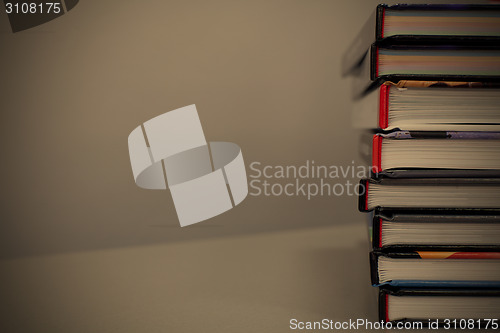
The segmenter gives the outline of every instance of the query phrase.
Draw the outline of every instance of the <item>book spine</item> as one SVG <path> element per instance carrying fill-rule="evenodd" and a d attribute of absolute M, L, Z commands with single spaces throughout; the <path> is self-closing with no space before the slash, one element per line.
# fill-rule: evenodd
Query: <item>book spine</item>
<path fill-rule="evenodd" d="M 378 286 L 380 285 L 378 273 L 378 254 L 375 252 L 370 252 L 370 267 L 371 281 L 373 286 Z"/>
<path fill-rule="evenodd" d="M 385 14 L 386 6 L 384 5 L 378 5 L 377 8 L 376 13 L 377 11 L 376 18 L 376 40 L 382 40 L 384 37 L 384 32 Z"/>
<path fill-rule="evenodd" d="M 379 105 L 379 128 L 383 130 L 385 130 L 388 126 L 388 119 L 389 103 L 389 99 L 390 85 L 382 84 L 380 88 Z"/>
<path fill-rule="evenodd" d="M 358 207 L 359 211 L 362 212 L 367 212 L 368 210 L 368 187 L 369 182 L 367 179 L 364 179 L 360 180 L 360 187 L 365 190 L 361 192 L 359 196 Z"/>
<path fill-rule="evenodd" d="M 371 48 L 370 57 L 371 55 L 370 64 L 370 77 L 371 81 L 375 81 L 379 76 L 379 48 L 375 45 L 377 44 L 372 44 Z"/>
<path fill-rule="evenodd" d="M 388 311 L 388 306 L 389 306 L 388 302 L 388 298 L 389 294 L 385 289 L 381 288 L 380 287 L 379 296 L 379 310 L 378 308 L 379 320 L 382 321 L 389 322 Z"/>
<path fill-rule="evenodd" d="M 372 149 L 372 173 L 376 175 L 382 171 L 381 165 L 381 161 L 382 143 L 383 137 L 379 135 L 375 135 L 373 136 Z"/>

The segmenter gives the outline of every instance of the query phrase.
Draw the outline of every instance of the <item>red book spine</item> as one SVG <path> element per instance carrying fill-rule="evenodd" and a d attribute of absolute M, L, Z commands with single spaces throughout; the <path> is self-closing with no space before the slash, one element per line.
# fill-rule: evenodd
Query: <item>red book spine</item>
<path fill-rule="evenodd" d="M 382 137 L 378 135 L 374 135 L 373 139 L 372 156 L 372 171 L 374 174 L 378 174 L 381 170 L 381 158 L 382 142 L 383 138 Z"/>
<path fill-rule="evenodd" d="M 383 84 L 380 88 L 379 105 L 379 128 L 385 130 L 388 126 L 388 118 L 389 100 L 389 96 L 390 88 L 391 86 Z"/>

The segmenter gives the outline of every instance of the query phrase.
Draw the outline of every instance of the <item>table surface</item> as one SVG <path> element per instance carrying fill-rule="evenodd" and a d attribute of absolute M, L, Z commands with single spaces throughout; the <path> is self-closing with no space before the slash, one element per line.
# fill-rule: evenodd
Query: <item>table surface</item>
<path fill-rule="evenodd" d="M 6 332 L 31 332 L 35 327 L 37 332 L 253 332 L 289 332 L 290 319 L 302 321 L 319 321 L 325 318 L 338 321 L 360 318 L 376 320 L 376 295 L 369 284 L 368 259 L 368 245 L 365 225 L 355 224 L 348 226 L 330 227 L 257 234 L 169 244 L 91 251 L 2 261 L 2 284 L 10 286 L 2 291 L 1 312 L 13 314 L 1 319 Z"/>

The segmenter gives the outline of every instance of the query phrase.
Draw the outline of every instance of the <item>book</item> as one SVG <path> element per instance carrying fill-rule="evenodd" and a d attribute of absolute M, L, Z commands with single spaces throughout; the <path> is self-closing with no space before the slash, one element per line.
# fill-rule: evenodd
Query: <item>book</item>
<path fill-rule="evenodd" d="M 365 96 L 354 101 L 352 113 L 353 123 L 356 128 L 374 128 L 386 131 L 390 131 L 400 129 L 418 131 L 500 131 L 500 85 L 477 82 L 410 81 L 403 80 L 395 84 L 388 82 L 373 90 Z"/>
<path fill-rule="evenodd" d="M 388 81 L 396 83 L 401 80 L 479 82 L 500 82 L 500 55 L 499 42 L 488 42 L 481 46 L 468 44 L 460 45 L 396 45 L 380 46 L 373 43 L 366 55 L 358 66 L 349 73 L 353 75 L 353 98 L 360 98 L 383 83 Z"/>
<path fill-rule="evenodd" d="M 478 249 L 492 251 L 500 251 L 500 214 L 496 212 L 482 211 L 478 213 L 438 210 L 427 212 L 390 211 L 376 208 L 373 215 L 372 224 L 372 246 L 375 251 L 392 252 L 396 251 L 401 252 L 419 250 L 435 251 L 439 250 L 454 251 L 470 251 Z"/>
<path fill-rule="evenodd" d="M 479 210 L 483 209 L 500 210 L 500 178 L 494 178 L 384 178 L 377 179 L 364 179 L 360 181 L 359 211 L 370 211 L 378 207 L 391 208 L 398 210 L 429 210 L 440 208 L 451 210 Z"/>
<path fill-rule="evenodd" d="M 376 286 L 387 285 L 403 287 L 500 287 L 500 252 L 458 252 L 436 251 L 414 251 L 410 252 L 393 252 L 389 253 L 377 252 L 370 252 L 372 284 Z"/>
<path fill-rule="evenodd" d="M 365 23 L 358 35 L 343 56 L 342 65 L 345 75 L 358 65 L 371 44 L 376 43 L 381 45 L 394 44 L 410 44 L 414 43 L 427 44 L 442 44 L 469 43 L 482 44 L 485 37 L 493 42 L 500 37 L 500 7 L 492 5 L 420 4 L 409 5 L 405 4 L 390 5 L 380 4 Z"/>
<path fill-rule="evenodd" d="M 373 135 L 372 154 L 372 172 L 375 177 L 386 176 L 395 178 L 400 177 L 457 177 L 461 176 L 470 177 L 474 176 L 483 177 L 500 177 L 500 132 L 440 132 L 396 131 L 386 134 L 377 134 Z"/>
<path fill-rule="evenodd" d="M 385 322 L 408 321 L 418 321 L 426 324 L 426 326 L 437 324 L 445 328 L 458 329 L 462 328 L 489 329 L 499 329 L 500 299 L 500 289 L 441 289 L 379 288 L 379 319 Z"/>

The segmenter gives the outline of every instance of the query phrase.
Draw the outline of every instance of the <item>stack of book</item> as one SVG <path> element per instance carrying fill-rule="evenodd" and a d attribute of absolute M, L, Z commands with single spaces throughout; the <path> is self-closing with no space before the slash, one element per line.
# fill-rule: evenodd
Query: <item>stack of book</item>
<path fill-rule="evenodd" d="M 354 78 L 355 107 L 365 125 L 373 129 L 371 178 L 362 180 L 364 192 L 359 199 L 359 210 L 372 212 L 372 250 L 370 257 L 373 286 L 379 287 L 379 316 L 384 322 L 419 321 L 428 325 L 441 324 L 448 328 L 499 328 L 500 324 L 500 17 L 500 5 L 379 5 L 343 59 L 343 69 Z"/>

